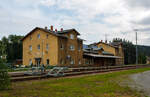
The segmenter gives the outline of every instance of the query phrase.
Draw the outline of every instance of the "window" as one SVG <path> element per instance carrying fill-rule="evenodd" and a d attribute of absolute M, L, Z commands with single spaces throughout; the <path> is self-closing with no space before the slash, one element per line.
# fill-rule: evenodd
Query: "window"
<path fill-rule="evenodd" d="M 74 60 L 72 59 L 70 63 L 71 65 L 74 64 Z"/>
<path fill-rule="evenodd" d="M 72 34 L 70 34 L 70 39 L 74 39 L 74 35 Z"/>
<path fill-rule="evenodd" d="M 30 35 L 30 40 L 32 40 L 32 37 Z"/>
<path fill-rule="evenodd" d="M 78 47 L 78 51 L 80 51 L 80 44 Z"/>
<path fill-rule="evenodd" d="M 31 52 L 32 50 L 32 46 L 30 44 L 29 49 Z"/>
<path fill-rule="evenodd" d="M 81 60 L 79 58 L 79 65 L 81 65 Z"/>
<path fill-rule="evenodd" d="M 70 45 L 70 50 L 75 50 L 74 45 Z"/>
<path fill-rule="evenodd" d="M 37 38 L 40 39 L 40 34 L 39 35 L 38 33 Z"/>
<path fill-rule="evenodd" d="M 48 40 L 48 36 L 49 36 L 47 33 L 46 37 Z"/>
<path fill-rule="evenodd" d="M 49 44 L 46 44 L 46 50 L 49 50 Z"/>
<path fill-rule="evenodd" d="M 62 49 L 64 49 L 64 45 L 62 43 L 60 47 Z"/>
<path fill-rule="evenodd" d="M 49 65 L 49 59 L 46 60 L 47 65 Z"/>
<path fill-rule="evenodd" d="M 64 60 L 62 58 L 60 61 L 60 64 L 64 64 Z"/>
<path fill-rule="evenodd" d="M 29 59 L 29 65 L 32 66 L 32 59 Z"/>
<path fill-rule="evenodd" d="M 40 45 L 39 46 L 38 44 L 37 49 L 40 50 Z"/>

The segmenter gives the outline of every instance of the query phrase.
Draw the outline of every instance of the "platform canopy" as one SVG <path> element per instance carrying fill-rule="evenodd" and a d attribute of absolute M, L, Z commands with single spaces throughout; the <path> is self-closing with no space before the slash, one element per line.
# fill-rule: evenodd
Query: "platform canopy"
<path fill-rule="evenodd" d="M 83 55 L 88 56 L 100 58 L 121 58 L 123 57 L 116 56 L 112 56 L 104 55 L 92 54 L 86 54 L 86 53 Z"/>

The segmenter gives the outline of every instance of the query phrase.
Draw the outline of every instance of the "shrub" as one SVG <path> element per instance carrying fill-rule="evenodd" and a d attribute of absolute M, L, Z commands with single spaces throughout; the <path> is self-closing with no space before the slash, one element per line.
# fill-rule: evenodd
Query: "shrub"
<path fill-rule="evenodd" d="M 0 90 L 8 89 L 10 85 L 10 78 L 7 71 L 7 66 L 2 63 L 2 60 L 0 60 Z"/>

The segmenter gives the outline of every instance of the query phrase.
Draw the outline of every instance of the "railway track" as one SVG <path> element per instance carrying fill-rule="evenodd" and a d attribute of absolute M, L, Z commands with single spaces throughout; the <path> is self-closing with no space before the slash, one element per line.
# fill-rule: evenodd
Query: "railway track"
<path fill-rule="evenodd" d="M 119 71 L 124 70 L 135 69 L 139 68 L 150 67 L 150 65 L 124 65 L 122 66 L 113 66 L 97 67 L 87 67 L 73 68 L 69 68 L 69 70 L 64 73 L 66 77 L 67 76 L 71 76 L 82 75 L 86 74 L 101 73 L 106 72 Z M 47 78 L 55 78 L 53 77 L 48 77 L 44 75 L 34 76 L 24 75 L 24 72 L 16 72 L 14 73 L 9 73 L 11 81 L 13 82 L 22 81 L 33 80 L 37 80 Z"/>

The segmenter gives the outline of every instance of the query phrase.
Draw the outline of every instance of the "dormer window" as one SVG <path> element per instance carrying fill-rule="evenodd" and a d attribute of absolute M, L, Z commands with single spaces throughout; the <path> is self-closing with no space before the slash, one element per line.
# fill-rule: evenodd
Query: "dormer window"
<path fill-rule="evenodd" d="M 74 35 L 72 34 L 70 34 L 70 39 L 74 39 Z"/>
<path fill-rule="evenodd" d="M 40 34 L 39 35 L 38 33 L 37 38 L 40 39 Z"/>

